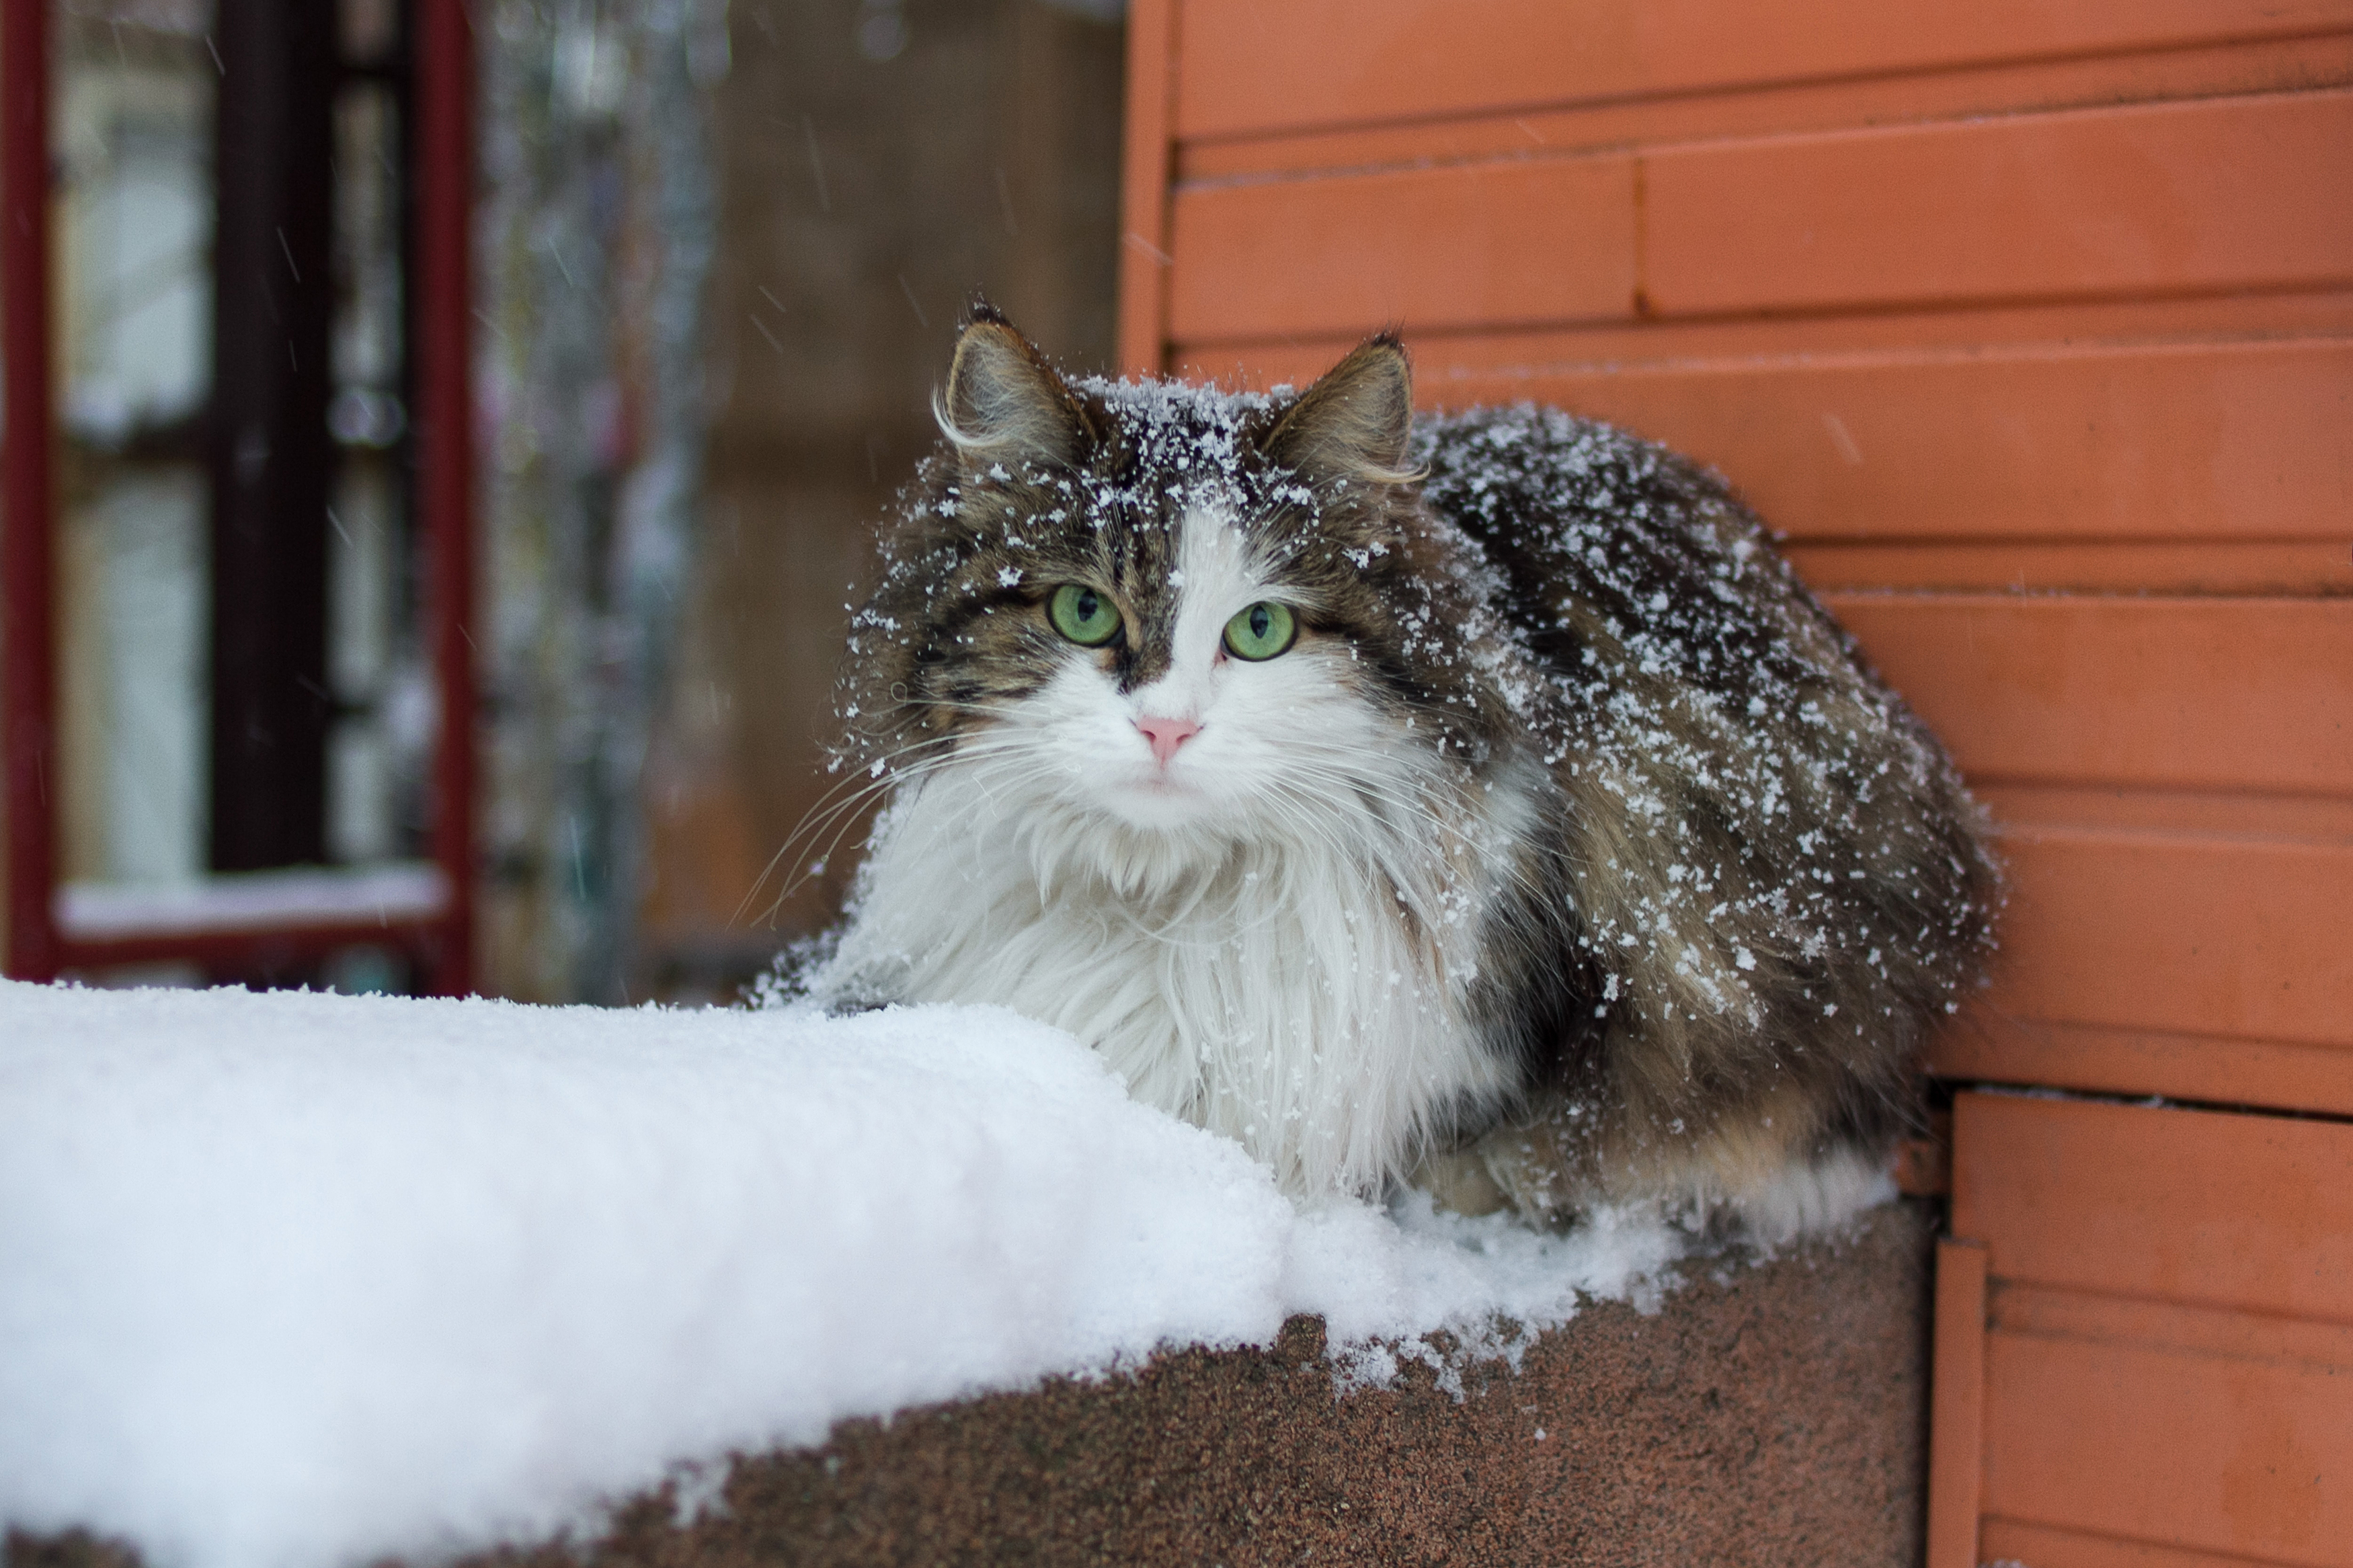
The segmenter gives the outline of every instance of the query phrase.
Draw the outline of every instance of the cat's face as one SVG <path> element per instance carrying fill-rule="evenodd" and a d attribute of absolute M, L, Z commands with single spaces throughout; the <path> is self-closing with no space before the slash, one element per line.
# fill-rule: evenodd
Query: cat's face
<path fill-rule="evenodd" d="M 1240 496 L 1177 498 L 1176 514 L 1146 524 L 1155 547 L 1106 532 L 1070 541 L 1080 547 L 1023 572 L 1028 593 L 1008 610 L 1022 626 L 995 660 L 976 659 L 973 674 L 1007 690 L 988 726 L 964 742 L 967 759 L 1025 783 L 1027 792 L 1147 829 L 1221 829 L 1293 819 L 1327 793 L 1364 787 L 1403 742 L 1406 718 L 1386 702 L 1361 662 L 1354 633 L 1306 574 L 1284 569 L 1298 559 L 1297 520 L 1250 509 Z"/>
<path fill-rule="evenodd" d="M 1004 804 L 1184 842 L 1329 832 L 1335 805 L 1407 807 L 1419 774 L 1472 720 L 1444 609 L 1403 467 L 1411 412 L 1403 356 L 1391 343 L 1367 344 L 1302 397 L 1247 397 L 1165 384 L 1066 384 L 1010 328 L 985 320 L 965 331 L 941 412 L 952 445 L 886 555 L 885 580 L 854 625 L 843 706 L 871 762 L 908 781 L 950 766 L 982 782 Z"/>

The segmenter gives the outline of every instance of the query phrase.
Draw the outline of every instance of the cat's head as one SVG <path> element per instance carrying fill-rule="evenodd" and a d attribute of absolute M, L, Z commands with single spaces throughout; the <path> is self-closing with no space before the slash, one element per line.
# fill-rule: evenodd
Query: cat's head
<path fill-rule="evenodd" d="M 1149 834 L 1231 836 L 1296 824 L 1335 797 L 1402 791 L 1437 759 L 1470 766 L 1493 745 L 1498 716 L 1464 652 L 1474 608 L 1462 593 L 1460 540 L 1422 509 L 1410 460 L 1411 387 L 1408 356 L 1393 335 L 1369 339 L 1305 392 L 1243 395 L 1170 383 L 1068 380 L 997 312 L 980 306 L 963 330 L 937 413 L 944 437 L 884 542 L 881 584 L 853 622 L 840 700 L 854 759 L 873 773 L 910 779 L 939 767 L 981 768 L 1020 802 Z"/>

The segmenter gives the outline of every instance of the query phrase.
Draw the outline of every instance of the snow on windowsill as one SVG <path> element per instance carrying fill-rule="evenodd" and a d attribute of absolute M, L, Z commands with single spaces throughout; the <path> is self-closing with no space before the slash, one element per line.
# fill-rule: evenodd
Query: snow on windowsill
<path fill-rule="evenodd" d="M 1130 1101 L 1094 1058 L 1069 1037 L 995 1009 L 917 1007 L 838 1020 L 796 1012 L 607 1010 L 293 993 L 97 991 L 0 983 L 0 1523 L 127 1535 L 157 1568 L 322 1564 L 444 1552 L 595 1522 L 597 1502 L 733 1452 L 819 1442 L 838 1419 L 1134 1364 L 1163 1344 L 1267 1345 L 1292 1312 L 1323 1314 L 1336 1357 L 1377 1382 L 1446 1327 L 1471 1354 L 1516 1354 L 1510 1330 L 1557 1325 L 1586 1298 L 1656 1292 L 1680 1250 L 1673 1232 L 1626 1222 L 1565 1237 L 1349 1202 L 1299 1211 L 1237 1146 Z"/>
<path fill-rule="evenodd" d="M 90 940 L 264 930 L 373 921 L 380 924 L 435 918 L 446 911 L 448 900 L 448 880 L 438 867 L 428 863 L 400 863 L 346 869 L 319 868 L 216 876 L 199 880 L 157 884 L 76 882 L 58 887 L 52 905 L 58 927 L 69 939 Z"/>

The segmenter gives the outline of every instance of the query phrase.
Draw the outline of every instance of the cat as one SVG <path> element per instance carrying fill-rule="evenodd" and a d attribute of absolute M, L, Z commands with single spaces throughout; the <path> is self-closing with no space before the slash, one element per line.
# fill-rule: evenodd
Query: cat
<path fill-rule="evenodd" d="M 837 702 L 858 787 L 885 795 L 838 941 L 806 983 L 830 1007 L 924 1002 L 1001 1003 L 1092 1045 L 1136 1098 L 1242 1142 L 1292 1194 L 1380 1194 L 1412 1180 L 1450 1207 L 1560 1226 L 1599 1205 L 1643 1205 L 1777 1238 L 1836 1221 L 1882 1188 L 1889 1148 L 1915 1115 L 1922 1041 L 1980 976 L 2000 891 L 1982 819 L 1935 739 L 1873 674 L 1721 479 L 1616 428 L 1532 405 L 1415 419 L 1409 354 L 1393 333 L 1371 337 L 1304 392 L 1235 393 L 1169 382 L 1067 379 L 996 310 L 974 306 L 934 411 L 944 434 L 883 536 L 878 582 L 853 617 Z"/>

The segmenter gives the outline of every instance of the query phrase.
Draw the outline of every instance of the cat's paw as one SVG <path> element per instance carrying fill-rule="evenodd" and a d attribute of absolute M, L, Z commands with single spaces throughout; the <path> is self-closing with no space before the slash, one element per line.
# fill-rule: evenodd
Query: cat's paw
<path fill-rule="evenodd" d="M 1806 1237 L 1841 1231 L 1863 1212 L 1893 1200 L 1898 1194 L 1887 1159 L 1853 1147 L 1838 1147 L 1810 1159 L 1792 1160 L 1747 1192 L 1713 1201 L 1711 1220 L 1728 1220 L 1742 1238 L 1769 1249 Z"/>
<path fill-rule="evenodd" d="M 1406 1179 L 1409 1186 L 1428 1193 L 1439 1208 L 1469 1217 L 1480 1217 L 1514 1207 L 1510 1194 L 1497 1183 L 1474 1148 L 1427 1152 Z"/>

